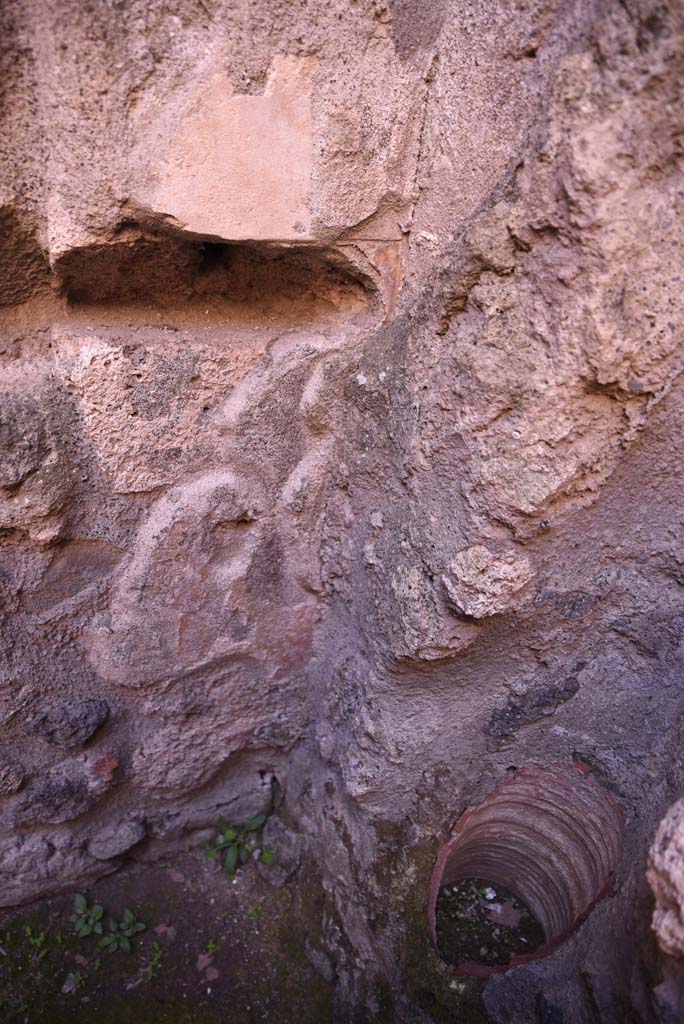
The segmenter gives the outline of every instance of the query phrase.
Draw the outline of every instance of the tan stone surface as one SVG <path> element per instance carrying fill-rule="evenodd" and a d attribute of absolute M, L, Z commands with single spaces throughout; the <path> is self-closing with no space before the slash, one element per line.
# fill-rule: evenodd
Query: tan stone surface
<path fill-rule="evenodd" d="M 498 554 L 481 545 L 476 545 L 458 553 L 450 563 L 443 580 L 450 602 L 462 614 L 476 618 L 481 618 L 505 611 L 510 605 L 516 592 L 526 585 L 533 576 L 533 569 L 528 559 L 511 551 Z"/>
<path fill-rule="evenodd" d="M 680 800 L 671 806 L 659 826 L 649 853 L 647 876 L 655 901 L 652 924 L 660 949 L 669 957 L 684 958 L 684 800 Z"/>
<path fill-rule="evenodd" d="M 305 240 L 311 238 L 309 200 L 313 142 L 311 118 L 311 80 L 315 63 L 314 59 L 276 56 L 262 95 L 234 95 L 229 78 L 218 76 L 201 86 L 198 96 L 190 100 L 165 148 L 158 185 L 150 202 L 151 207 L 175 219 L 185 230 L 201 235 L 236 240 Z"/>

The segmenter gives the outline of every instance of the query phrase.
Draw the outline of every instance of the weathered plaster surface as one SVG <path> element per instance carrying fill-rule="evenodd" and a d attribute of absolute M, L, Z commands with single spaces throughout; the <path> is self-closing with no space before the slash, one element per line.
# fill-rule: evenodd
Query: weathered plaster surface
<path fill-rule="evenodd" d="M 153 858 L 198 836 L 222 814 L 237 821 L 269 805 L 274 779 L 285 794 L 279 827 L 323 872 L 327 902 L 321 959 L 335 973 L 337 1020 L 373 1019 L 391 991 L 392 1019 L 420 1023 L 459 1017 L 458 994 L 426 941 L 424 909 L 432 856 L 459 812 L 497 786 L 513 766 L 581 760 L 625 807 L 626 847 L 619 888 L 553 958 L 490 981 L 484 997 L 492 1021 L 651 1022 L 664 1013 L 655 985 L 644 862 L 657 822 L 680 790 L 683 550 L 681 517 L 684 293 L 683 8 L 658 0 L 488 3 L 360 0 L 354 3 L 100 2 L 10 0 L 0 12 L 0 729 L 0 900 L 11 905 L 115 871 L 125 855 Z"/>

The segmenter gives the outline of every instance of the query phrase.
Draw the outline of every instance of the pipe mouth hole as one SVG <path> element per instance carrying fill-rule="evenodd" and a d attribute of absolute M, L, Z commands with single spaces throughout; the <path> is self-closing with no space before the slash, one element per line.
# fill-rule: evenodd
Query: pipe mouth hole
<path fill-rule="evenodd" d="M 610 893 L 622 855 L 623 816 L 621 807 L 606 790 L 590 778 L 587 767 L 577 764 L 520 768 L 479 804 L 465 811 L 454 825 L 449 840 L 440 847 L 431 879 L 428 908 L 428 927 L 431 940 L 442 959 L 456 967 L 459 973 L 485 976 L 541 958 L 556 950 L 605 894 Z"/>

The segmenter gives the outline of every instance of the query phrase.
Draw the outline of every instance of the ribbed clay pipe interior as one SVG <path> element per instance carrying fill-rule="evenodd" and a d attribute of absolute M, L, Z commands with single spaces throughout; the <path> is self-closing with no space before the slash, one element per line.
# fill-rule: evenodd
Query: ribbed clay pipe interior
<path fill-rule="evenodd" d="M 439 953 L 439 936 L 436 930 L 436 904 L 441 885 L 478 877 L 507 887 L 524 901 L 545 932 L 546 942 L 529 954 L 512 957 L 509 963 L 495 966 L 464 962 L 457 967 L 458 972 L 486 976 L 552 953 L 599 900 L 611 891 L 622 854 L 623 815 L 620 807 L 611 795 L 591 778 L 583 765 L 571 764 L 544 768 L 532 767 L 518 769 L 507 781 L 459 818 L 448 841 L 440 849 L 431 878 L 428 909 L 428 925 L 431 941 Z"/>

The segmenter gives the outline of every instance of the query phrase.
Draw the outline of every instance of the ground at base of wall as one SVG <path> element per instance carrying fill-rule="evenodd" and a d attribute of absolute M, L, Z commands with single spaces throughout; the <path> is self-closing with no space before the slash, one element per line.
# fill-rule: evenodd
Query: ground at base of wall
<path fill-rule="evenodd" d="M 230 881 L 217 861 L 207 859 L 199 850 L 153 865 L 131 864 L 84 892 L 89 910 L 102 906 L 102 935 L 77 936 L 73 893 L 0 913 L 0 1020 L 5 1024 L 77 1024 L 97 1020 L 99 1024 L 221 1024 L 226 1021 L 322 1024 L 331 1016 L 331 988 L 311 965 L 305 950 L 310 950 L 316 912 L 302 886 L 287 885 L 277 889 L 265 882 L 250 862 Z M 126 909 L 146 927 L 130 936 L 130 953 L 121 948 L 111 953 L 98 947 L 99 939 L 111 933 L 110 918 L 122 925 Z"/>

